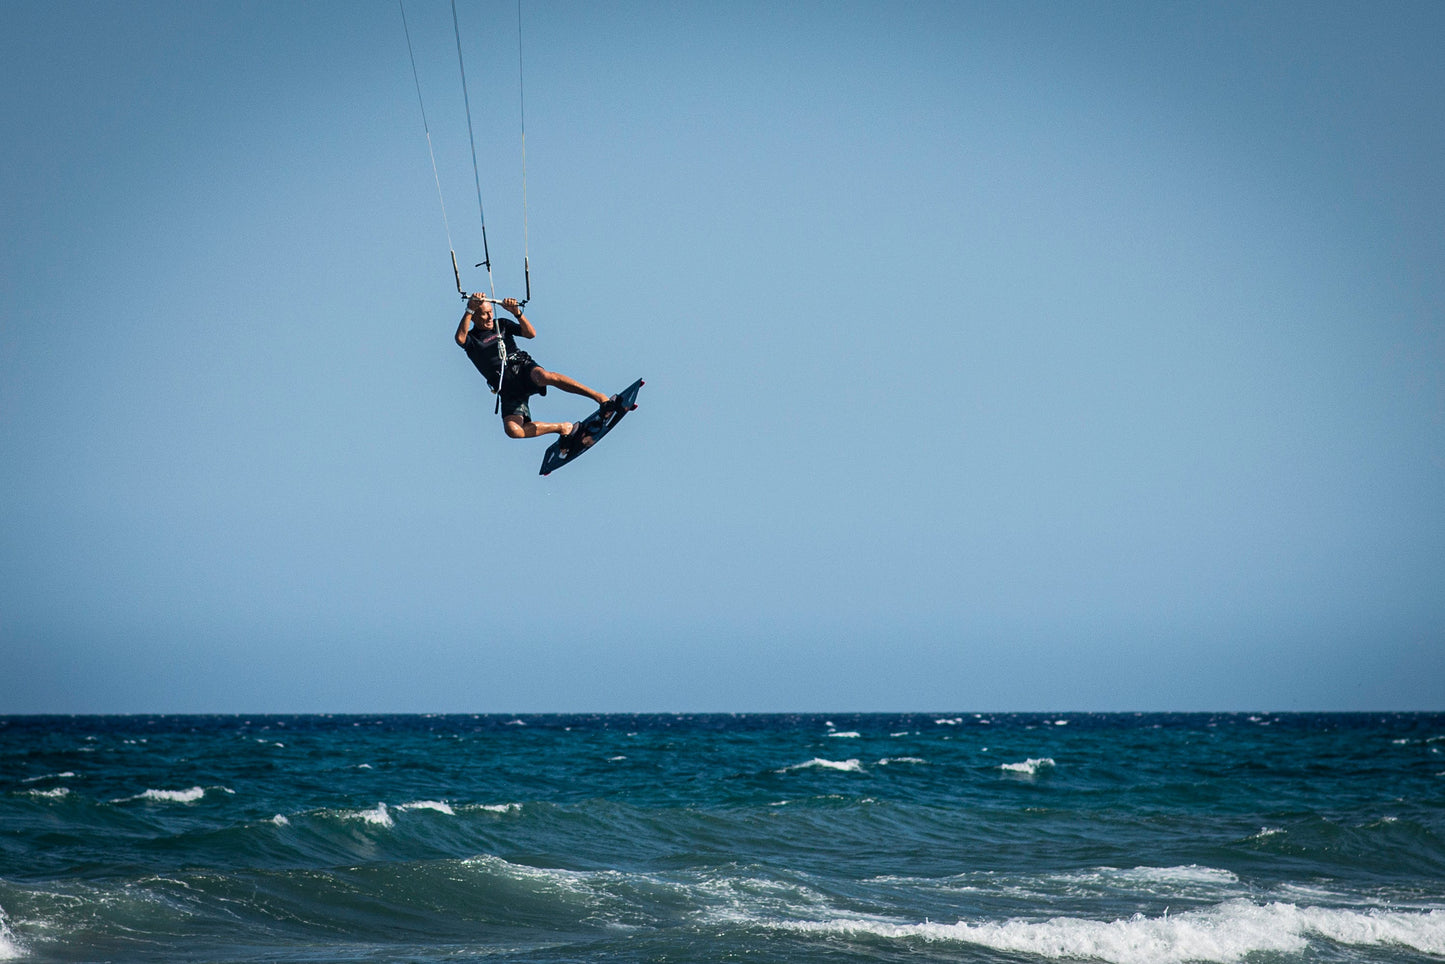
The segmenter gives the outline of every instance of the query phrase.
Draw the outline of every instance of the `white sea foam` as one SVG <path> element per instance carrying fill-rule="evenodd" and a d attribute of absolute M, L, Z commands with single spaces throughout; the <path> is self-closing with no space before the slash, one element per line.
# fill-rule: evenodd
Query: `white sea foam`
<path fill-rule="evenodd" d="M 963 724 L 964 720 L 960 717 L 956 718 L 941 718 L 934 721 L 936 725 L 948 725 L 955 726 Z"/>
<path fill-rule="evenodd" d="M 786 767 L 778 772 L 782 772 L 810 768 L 821 768 L 849 772 L 861 772 L 862 768 L 861 762 L 857 759 L 851 759 L 844 761 L 833 761 L 820 758 L 815 758 L 807 762 Z"/>
<path fill-rule="evenodd" d="M 878 761 L 878 765 L 885 765 L 905 763 L 910 764 L 927 764 L 926 760 L 918 757 L 904 756 L 903 757 L 883 758 Z"/>
<path fill-rule="evenodd" d="M 179 802 L 188 804 L 198 801 L 208 793 L 215 791 L 229 795 L 235 795 L 235 790 L 222 786 L 214 786 L 209 788 L 195 787 L 181 791 L 148 790 L 139 797 L 164 802 Z"/>
<path fill-rule="evenodd" d="M 595 883 L 625 879 L 616 871 L 578 871 L 560 868 L 543 868 L 514 863 L 493 855 L 482 855 L 461 860 L 461 865 L 476 868 L 500 877 L 524 881 L 573 894 L 598 897 L 605 896 Z"/>
<path fill-rule="evenodd" d="M 873 882 L 889 885 L 903 885 L 913 891 L 950 893 L 981 893 L 996 897 L 1000 896 L 1045 907 L 1062 898 L 1085 899 L 1111 898 L 1123 892 L 1133 898 L 1148 897 L 1165 901 L 1184 900 L 1219 902 L 1247 895 L 1249 891 L 1233 872 L 1199 865 L 1120 868 L 1104 867 L 1054 874 L 1017 876 L 988 871 L 982 871 L 941 878 L 900 877 L 888 875 L 872 878 Z"/>
<path fill-rule="evenodd" d="M 699 875 L 689 875 L 681 879 L 646 878 L 649 884 L 673 892 L 684 901 L 700 904 L 704 909 L 701 915 L 708 922 L 755 927 L 758 921 L 803 916 L 819 919 L 836 913 L 836 909 L 828 897 L 800 878 L 780 879 L 763 877 L 745 873 L 705 871 Z M 864 920 L 884 920 L 861 914 Z"/>
<path fill-rule="evenodd" d="M 1330 905 L 1337 907 L 1351 906 L 1361 908 L 1376 906 L 1370 898 L 1357 892 L 1353 894 L 1319 884 L 1291 883 L 1278 883 L 1269 889 L 1268 896 L 1271 902 L 1313 906 Z"/>
<path fill-rule="evenodd" d="M 1182 964 L 1199 961 L 1232 964 L 1256 953 L 1302 953 L 1314 938 L 1354 947 L 1399 946 L 1430 954 L 1445 953 L 1445 911 L 1402 912 L 1305 907 L 1279 903 L 1260 905 L 1239 898 L 1206 909 L 1156 917 L 1135 916 L 1110 922 L 1063 916 L 1041 921 L 1014 919 L 998 922 L 901 924 L 862 919 L 838 919 L 827 921 L 780 922 L 777 926 L 790 931 L 836 936 L 957 942 L 1009 953 L 1027 954 L 1054 960 L 1101 960 L 1116 964 Z"/>
<path fill-rule="evenodd" d="M 420 810 L 427 810 L 439 812 L 448 815 L 454 815 L 454 810 L 450 805 L 443 801 L 434 801 L 427 800 L 407 803 L 396 808 L 401 811 Z"/>
<path fill-rule="evenodd" d="M 10 960 L 19 958 L 25 955 L 25 948 L 18 941 L 9 927 L 3 908 L 0 908 L 0 960 Z"/>
<path fill-rule="evenodd" d="M 509 813 L 520 812 L 522 809 L 522 804 L 518 803 L 508 803 L 506 804 L 490 804 L 478 805 L 476 809 L 489 812 L 498 813 Z"/>
<path fill-rule="evenodd" d="M 290 821 L 286 816 L 279 814 L 272 817 L 271 822 L 277 826 L 290 826 Z"/>
<path fill-rule="evenodd" d="M 67 771 L 60 773 L 43 775 L 24 779 L 22 783 L 26 784 L 40 782 L 53 779 L 63 779 L 78 778 L 76 772 Z"/>
<path fill-rule="evenodd" d="M 207 792 L 205 788 L 197 786 L 184 790 L 168 790 L 148 789 L 141 793 L 134 796 L 120 799 L 112 802 L 129 802 L 139 800 L 159 802 L 190 804 L 197 802 L 202 799 Z"/>
<path fill-rule="evenodd" d="M 359 811 L 349 815 L 355 818 L 363 820 L 371 824 L 390 828 L 394 825 L 394 821 L 389 812 L 387 806 L 384 802 L 379 802 L 376 808 L 371 810 Z"/>
<path fill-rule="evenodd" d="M 1063 875 L 1063 879 L 1091 878 L 1106 878 L 1119 882 L 1158 884 L 1181 884 L 1194 885 L 1201 884 L 1231 886 L 1239 884 L 1239 876 L 1228 870 L 1192 864 L 1163 867 L 1155 866 L 1139 866 L 1131 868 L 1102 867 L 1092 871 L 1078 872 Z"/>
<path fill-rule="evenodd" d="M 1020 763 L 1007 763 L 1000 766 L 1002 770 L 1024 774 L 1030 776 L 1037 775 L 1041 769 L 1055 767 L 1055 761 L 1051 758 L 1030 758 Z"/>
<path fill-rule="evenodd" d="M 1364 912 L 1323 908 L 1308 907 L 1297 910 L 1302 927 L 1331 941 L 1354 946 L 1401 946 L 1434 955 L 1445 955 L 1445 911 L 1435 910 L 1424 912 L 1394 912 L 1372 909 Z"/>
<path fill-rule="evenodd" d="M 1243 895 L 1239 878 L 1232 871 L 1197 865 L 1157 867 L 1144 866 L 1127 869 L 1106 867 L 1050 876 L 1043 879 L 1051 890 L 1055 887 L 1062 887 L 1066 893 L 1088 895 L 1117 892 L 1122 889 L 1133 895 L 1153 897 L 1157 899 L 1190 899 L 1204 901 L 1220 901 Z"/>
<path fill-rule="evenodd" d="M 60 799 L 69 795 L 71 791 L 65 787 L 60 787 L 47 790 L 34 789 L 27 791 L 27 795 L 38 798 Z"/>
<path fill-rule="evenodd" d="M 836 731 L 826 734 L 830 737 L 837 738 L 860 738 L 861 734 L 856 731 Z"/>

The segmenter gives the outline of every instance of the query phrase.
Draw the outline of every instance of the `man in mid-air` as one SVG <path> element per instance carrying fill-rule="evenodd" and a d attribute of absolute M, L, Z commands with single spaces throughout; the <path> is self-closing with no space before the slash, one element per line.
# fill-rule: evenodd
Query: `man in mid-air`
<path fill-rule="evenodd" d="M 512 438 L 532 438 L 546 434 L 571 435 L 575 426 L 572 422 L 545 423 L 532 421 L 528 400 L 533 395 L 545 395 L 548 387 L 556 387 L 566 392 L 587 397 L 605 407 L 610 398 L 567 376 L 542 369 L 527 352 L 516 347 L 515 337 L 534 338 L 537 331 L 522 312 L 516 299 L 509 298 L 499 302 L 516 320 L 494 318 L 492 300 L 478 292 L 469 296 L 466 310 L 457 329 L 455 339 L 495 393 L 500 394 L 500 410 L 506 434 Z M 579 439 L 583 446 L 590 444 L 591 438 Z"/>

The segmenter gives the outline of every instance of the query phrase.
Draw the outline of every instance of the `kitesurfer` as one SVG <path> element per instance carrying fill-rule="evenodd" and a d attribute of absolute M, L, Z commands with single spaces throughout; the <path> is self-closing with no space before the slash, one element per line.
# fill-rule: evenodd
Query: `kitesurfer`
<path fill-rule="evenodd" d="M 576 426 L 571 422 L 546 423 L 532 421 L 528 400 L 533 395 L 545 395 L 547 387 L 556 387 L 566 392 L 587 397 L 604 407 L 609 401 L 609 397 L 559 373 L 549 371 L 538 365 L 527 352 L 516 347 L 515 338 L 533 339 L 537 332 L 514 298 L 501 300 L 500 305 L 513 315 L 513 319 L 496 319 L 492 300 L 478 292 L 469 296 L 466 310 L 458 326 L 455 339 L 495 393 L 500 394 L 500 410 L 505 432 L 510 438 L 532 438 L 546 434 L 570 435 Z M 498 340 L 505 349 L 505 366 Z M 592 440 L 585 438 L 580 440 L 584 446 Z"/>

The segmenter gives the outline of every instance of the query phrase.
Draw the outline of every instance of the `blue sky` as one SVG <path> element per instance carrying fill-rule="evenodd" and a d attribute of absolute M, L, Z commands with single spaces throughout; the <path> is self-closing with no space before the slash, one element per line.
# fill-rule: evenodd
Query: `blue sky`
<path fill-rule="evenodd" d="M 523 224 L 516 4 L 458 0 L 497 295 L 521 293 L 523 247 L 530 253 L 537 360 L 611 392 L 645 377 L 640 410 L 586 460 L 541 480 L 542 443 L 505 439 L 482 381 L 450 339 L 461 311 L 397 3 L 11 3 L 0 17 L 0 712 L 1445 709 L 1445 60 L 1445 7 L 1437 3 L 523 3 L 527 219 Z M 481 260 L 477 207 L 449 4 L 408 0 L 406 8 L 453 241 L 464 266 Z M 538 418 L 574 419 L 587 404 L 555 392 L 533 406 Z"/>

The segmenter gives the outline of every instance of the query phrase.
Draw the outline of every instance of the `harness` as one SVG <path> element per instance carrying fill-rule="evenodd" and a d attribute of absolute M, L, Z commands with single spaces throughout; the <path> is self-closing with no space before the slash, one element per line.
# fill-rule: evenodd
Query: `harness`
<path fill-rule="evenodd" d="M 490 342 L 495 341 L 499 364 L 497 384 L 488 388 L 498 397 L 493 410 L 497 415 L 500 411 L 500 399 L 502 387 L 508 372 L 510 360 L 512 364 L 512 375 L 517 375 L 520 370 L 516 355 L 509 356 L 502 327 L 502 319 L 495 319 L 493 333 L 481 342 L 484 349 Z M 523 351 L 517 355 L 526 355 Z"/>

